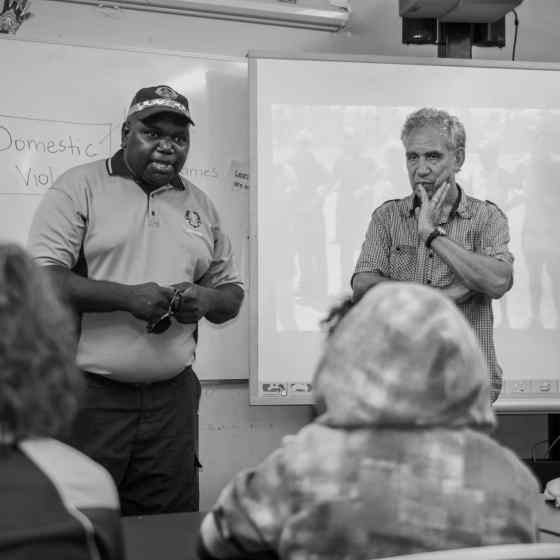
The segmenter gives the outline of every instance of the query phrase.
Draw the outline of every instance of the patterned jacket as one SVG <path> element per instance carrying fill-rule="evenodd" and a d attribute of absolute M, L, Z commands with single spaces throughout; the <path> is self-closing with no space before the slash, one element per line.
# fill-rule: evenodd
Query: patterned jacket
<path fill-rule="evenodd" d="M 535 478 L 516 456 L 488 436 L 496 421 L 491 407 L 487 365 L 475 335 L 455 305 L 436 290 L 415 283 L 383 283 L 369 291 L 340 322 L 329 338 L 313 382 L 315 402 L 324 413 L 294 436 L 286 437 L 282 446 L 259 465 L 238 475 L 224 490 L 201 526 L 201 551 L 211 558 L 251 557 L 267 551 L 287 560 L 366 559 L 433 550 L 506 543 L 525 543 L 537 540 L 536 504 L 539 488 Z"/>

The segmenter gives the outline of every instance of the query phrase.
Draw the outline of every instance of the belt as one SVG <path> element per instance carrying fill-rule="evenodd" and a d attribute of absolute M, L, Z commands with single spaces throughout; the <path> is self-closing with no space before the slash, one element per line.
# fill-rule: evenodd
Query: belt
<path fill-rule="evenodd" d="M 141 382 L 136 381 L 132 382 L 124 381 L 115 379 L 109 374 L 102 374 L 85 371 L 83 372 L 86 378 L 99 383 L 109 386 L 132 387 L 164 387 L 165 385 L 174 383 L 178 377 L 185 373 L 190 373 L 195 374 L 191 366 L 188 366 L 175 376 L 161 380 L 157 380 Z"/>

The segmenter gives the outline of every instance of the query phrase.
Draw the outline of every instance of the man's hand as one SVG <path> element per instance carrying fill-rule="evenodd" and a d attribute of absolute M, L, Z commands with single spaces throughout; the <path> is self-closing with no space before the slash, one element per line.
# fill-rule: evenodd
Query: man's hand
<path fill-rule="evenodd" d="M 174 316 L 180 323 L 196 323 L 210 311 L 212 303 L 212 289 L 188 282 L 182 282 L 184 283 L 174 284 L 172 288 L 181 290 L 180 304 L 174 311 Z"/>
<path fill-rule="evenodd" d="M 372 287 L 382 282 L 392 280 L 384 276 L 378 272 L 359 272 L 353 276 L 352 282 L 353 296 L 354 301 L 358 301 Z"/>
<path fill-rule="evenodd" d="M 163 287 L 153 282 L 149 282 L 141 284 L 129 286 L 130 294 L 127 304 L 127 310 L 137 318 L 148 322 L 156 320 L 168 311 L 170 302 L 173 295 L 173 289 L 168 287 Z"/>
<path fill-rule="evenodd" d="M 441 223 L 443 217 L 444 205 L 450 186 L 448 182 L 444 182 L 434 193 L 430 200 L 423 186 L 419 185 L 416 190 L 420 197 L 421 206 L 415 210 L 418 221 L 418 231 L 421 241 L 425 242 L 428 237 L 435 227 Z"/>
<path fill-rule="evenodd" d="M 467 301 L 473 296 L 473 292 L 463 284 L 456 280 L 451 284 L 440 289 L 440 290 L 444 295 L 448 297 L 457 304 L 465 303 Z"/>

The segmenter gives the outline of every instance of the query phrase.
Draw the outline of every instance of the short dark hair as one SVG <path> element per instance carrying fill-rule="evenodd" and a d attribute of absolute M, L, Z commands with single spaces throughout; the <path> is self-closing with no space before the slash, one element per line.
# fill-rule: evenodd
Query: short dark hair
<path fill-rule="evenodd" d="M 324 318 L 320 322 L 321 326 L 325 329 L 328 337 L 332 335 L 342 320 L 351 309 L 363 298 L 366 293 L 374 287 L 373 285 L 369 287 L 357 297 L 351 294 L 343 296 L 340 300 L 331 307 Z"/>
<path fill-rule="evenodd" d="M 350 295 L 345 297 L 331 307 L 328 311 L 326 316 L 321 321 L 321 326 L 327 331 L 327 336 L 331 336 L 342 319 L 354 305 L 356 303 L 352 296 Z"/>
<path fill-rule="evenodd" d="M 73 318 L 68 308 L 62 303 L 50 282 L 47 272 L 36 264 L 24 250 L 15 244 L 0 243 L 0 442 L 9 443 L 18 441 L 27 437 L 50 437 L 58 435 L 67 427 L 76 411 L 83 381 L 82 374 L 75 365 L 76 336 Z"/>

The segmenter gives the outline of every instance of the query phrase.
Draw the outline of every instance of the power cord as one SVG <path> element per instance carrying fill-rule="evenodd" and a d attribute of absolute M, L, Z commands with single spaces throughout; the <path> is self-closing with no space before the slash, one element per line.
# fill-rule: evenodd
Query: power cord
<path fill-rule="evenodd" d="M 557 436 L 549 446 L 546 451 L 545 455 L 545 459 L 550 459 L 550 453 L 552 449 L 557 443 L 559 440 L 560 442 L 560 435 L 558 436 Z"/>
<path fill-rule="evenodd" d="M 510 10 L 513 12 L 515 18 L 514 21 L 515 30 L 514 33 L 514 39 L 512 51 L 512 61 L 516 60 L 515 59 L 517 42 L 518 36 L 519 20 L 518 15 L 515 9 Z"/>
<path fill-rule="evenodd" d="M 540 440 L 532 445 L 531 450 L 531 462 L 537 462 L 536 453 L 537 447 L 544 444 L 548 443 L 548 440 Z M 550 459 L 550 453 L 553 448 L 560 440 L 560 436 L 559 434 L 546 449 L 543 459 Z"/>
<path fill-rule="evenodd" d="M 531 458 L 532 462 L 536 462 L 537 458 L 536 457 L 536 450 L 538 446 L 544 444 L 548 443 L 548 440 L 543 440 L 536 442 L 531 448 Z"/>

